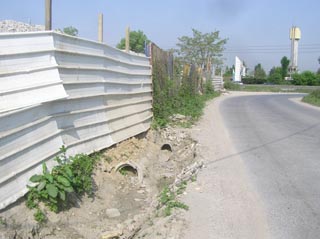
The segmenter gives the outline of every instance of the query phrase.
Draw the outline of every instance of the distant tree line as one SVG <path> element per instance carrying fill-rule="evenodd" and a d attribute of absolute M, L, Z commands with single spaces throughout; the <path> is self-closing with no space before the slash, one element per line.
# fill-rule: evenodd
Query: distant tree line
<path fill-rule="evenodd" d="M 309 71 L 305 71 L 301 73 L 295 73 L 291 75 L 291 80 L 289 80 L 289 69 L 290 61 L 285 55 L 280 62 L 280 66 L 272 67 L 268 75 L 266 73 L 261 64 L 257 64 L 254 68 L 253 75 L 242 78 L 242 82 L 245 84 L 282 84 L 305 85 L 309 85 L 311 86 L 316 85 L 320 85 L 320 68 L 316 73 Z M 320 56 L 318 60 L 320 62 Z"/>

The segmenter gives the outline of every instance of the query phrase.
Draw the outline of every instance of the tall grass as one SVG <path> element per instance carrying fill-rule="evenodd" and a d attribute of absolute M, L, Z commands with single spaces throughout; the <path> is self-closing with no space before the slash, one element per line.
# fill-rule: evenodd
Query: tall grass
<path fill-rule="evenodd" d="M 319 106 L 320 108 L 320 90 L 316 90 L 314 91 L 307 95 L 308 96 L 303 97 L 302 101 L 308 103 L 312 105 Z"/>
<path fill-rule="evenodd" d="M 165 90 L 163 90 L 160 92 L 155 92 L 154 97 L 153 110 L 154 116 L 153 127 L 158 128 L 164 127 L 170 123 L 170 116 L 176 114 L 180 114 L 186 116 L 190 119 L 188 124 L 182 125 L 188 127 L 198 120 L 202 113 L 207 101 L 215 97 L 219 96 L 219 93 L 214 91 L 212 86 L 212 82 L 208 81 L 204 86 L 204 94 L 195 93 L 187 87 L 182 86 L 179 90 L 177 94 L 170 94 L 172 88 L 176 88 L 172 84 L 168 84 Z"/>

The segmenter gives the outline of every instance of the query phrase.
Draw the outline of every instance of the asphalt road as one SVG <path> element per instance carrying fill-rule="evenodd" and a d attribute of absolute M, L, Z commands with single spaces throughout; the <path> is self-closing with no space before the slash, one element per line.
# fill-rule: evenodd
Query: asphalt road
<path fill-rule="evenodd" d="M 261 95 L 239 96 L 226 99 L 220 104 L 220 110 L 224 123 L 227 128 L 237 155 L 243 160 L 248 177 L 260 199 L 265 212 L 270 238 L 297 238 L 301 239 L 312 238 L 320 238 L 320 111 L 293 102 L 290 98 L 301 97 L 302 95 L 271 94 L 273 95 Z"/>

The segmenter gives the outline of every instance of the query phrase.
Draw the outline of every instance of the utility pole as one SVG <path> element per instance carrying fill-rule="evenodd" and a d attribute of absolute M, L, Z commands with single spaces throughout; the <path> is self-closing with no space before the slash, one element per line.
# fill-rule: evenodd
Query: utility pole
<path fill-rule="evenodd" d="M 103 15 L 101 12 L 98 16 L 98 40 L 101 44 L 103 41 Z"/>
<path fill-rule="evenodd" d="M 45 30 L 52 30 L 52 0 L 45 0 Z"/>

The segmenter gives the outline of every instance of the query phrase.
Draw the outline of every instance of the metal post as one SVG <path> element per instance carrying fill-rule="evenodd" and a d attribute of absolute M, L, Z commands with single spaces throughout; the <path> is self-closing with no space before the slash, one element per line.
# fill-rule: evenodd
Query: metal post
<path fill-rule="evenodd" d="M 101 12 L 98 16 L 98 40 L 101 44 L 103 41 L 103 15 Z"/>
<path fill-rule="evenodd" d="M 126 35 L 125 44 L 125 48 L 126 52 L 129 52 L 130 50 L 130 29 L 128 26 L 126 29 Z"/>
<path fill-rule="evenodd" d="M 45 30 L 52 30 L 52 0 L 45 0 Z"/>

